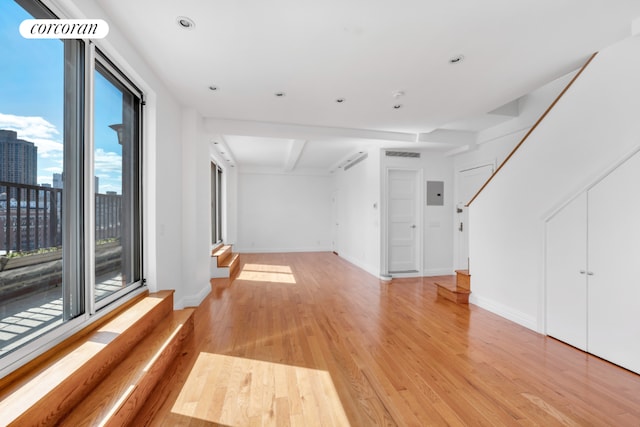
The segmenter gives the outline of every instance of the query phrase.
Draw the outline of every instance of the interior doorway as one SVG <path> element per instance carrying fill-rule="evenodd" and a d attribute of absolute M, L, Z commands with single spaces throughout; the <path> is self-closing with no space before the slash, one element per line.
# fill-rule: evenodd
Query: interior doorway
<path fill-rule="evenodd" d="M 455 270 L 464 270 L 469 269 L 469 231 L 468 208 L 466 205 L 493 173 L 495 168 L 493 164 L 485 164 L 478 166 L 461 170 L 457 173 L 457 193 L 456 208 L 457 248 L 455 260 Z"/>

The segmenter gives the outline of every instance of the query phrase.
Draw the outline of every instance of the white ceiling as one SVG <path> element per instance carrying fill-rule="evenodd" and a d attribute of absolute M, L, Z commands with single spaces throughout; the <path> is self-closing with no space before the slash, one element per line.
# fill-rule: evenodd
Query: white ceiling
<path fill-rule="evenodd" d="M 230 152 L 230 161 L 241 167 L 269 167 L 289 171 L 304 169 L 328 170 L 347 156 L 367 145 L 419 148 L 434 145 L 416 142 L 416 134 L 439 130 L 475 132 L 509 119 L 509 115 L 486 114 L 581 66 L 591 54 L 631 34 L 631 22 L 640 15 L 640 0 L 315 0 L 188 0 L 174 1 L 142 0 L 97 0 L 109 16 L 110 24 L 119 27 L 182 103 L 195 109 L 209 121 L 211 136 Z M 195 21 L 194 29 L 184 31 L 175 20 L 182 15 Z M 449 58 L 462 54 L 464 61 L 450 65 Z M 284 92 L 286 96 L 276 97 L 275 92 Z"/>

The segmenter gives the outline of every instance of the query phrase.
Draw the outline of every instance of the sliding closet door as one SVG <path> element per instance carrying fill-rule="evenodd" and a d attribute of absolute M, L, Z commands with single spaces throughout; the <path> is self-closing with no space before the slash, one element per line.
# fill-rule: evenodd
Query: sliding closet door
<path fill-rule="evenodd" d="M 586 237 L 587 223 L 587 198 L 585 192 L 554 216 L 547 224 L 546 284 L 547 306 L 547 334 L 583 350 L 587 348 L 587 302 L 586 273 L 586 259 L 587 241 Z"/>
<path fill-rule="evenodd" d="M 640 155 L 636 154 L 588 192 L 588 302 L 588 352 L 639 373 L 640 370 Z"/>

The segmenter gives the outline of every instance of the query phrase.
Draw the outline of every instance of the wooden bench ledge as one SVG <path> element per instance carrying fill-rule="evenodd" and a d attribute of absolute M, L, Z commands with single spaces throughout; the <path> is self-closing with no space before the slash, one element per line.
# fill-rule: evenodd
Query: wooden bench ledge
<path fill-rule="evenodd" d="M 143 340 L 135 348 L 105 379 L 64 419 L 63 424 L 72 426 L 89 425 L 128 425 L 140 409 L 155 386 L 159 382 L 167 368 L 181 350 L 183 341 L 192 334 L 194 325 L 193 316 L 194 309 L 186 309 L 173 312 L 164 320 Z"/>
<path fill-rule="evenodd" d="M 54 425 L 74 407 L 129 353 L 131 349 L 166 317 L 173 309 L 173 291 L 162 291 L 145 297 L 96 330 L 71 345 L 61 349 L 59 353 L 50 357 L 30 372 L 0 392 L 0 425 Z"/>

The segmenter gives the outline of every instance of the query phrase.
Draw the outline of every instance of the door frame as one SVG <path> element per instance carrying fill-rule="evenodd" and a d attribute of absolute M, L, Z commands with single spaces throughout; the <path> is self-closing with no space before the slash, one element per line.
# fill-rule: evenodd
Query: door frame
<path fill-rule="evenodd" d="M 386 167 L 382 184 L 382 197 L 384 209 L 382 211 L 382 218 L 381 222 L 382 226 L 381 269 L 381 275 L 386 278 L 391 277 L 389 270 L 389 246 L 390 238 L 389 234 L 390 230 L 389 223 L 389 205 L 390 201 L 389 192 L 389 177 L 392 171 L 404 171 L 415 172 L 416 178 L 415 196 L 416 198 L 416 234 L 417 240 L 416 249 L 416 273 L 394 273 L 392 277 L 418 277 L 423 276 L 424 254 L 424 205 L 426 202 L 426 186 L 423 181 L 423 168 Z"/>

